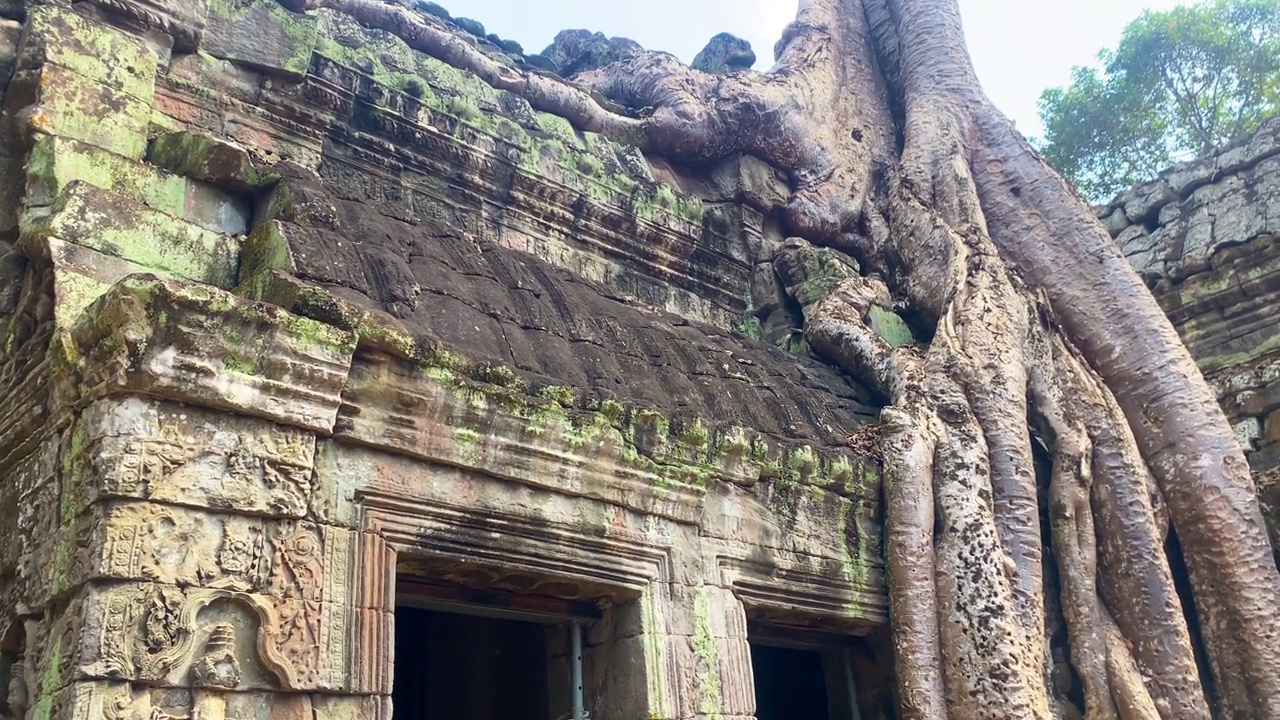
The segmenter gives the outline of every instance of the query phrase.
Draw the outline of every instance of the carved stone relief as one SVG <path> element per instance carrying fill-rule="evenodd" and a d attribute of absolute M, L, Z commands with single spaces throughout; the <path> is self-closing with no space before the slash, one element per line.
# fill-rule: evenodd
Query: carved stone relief
<path fill-rule="evenodd" d="M 85 469 L 86 503 L 101 495 L 130 497 L 285 517 L 305 517 L 312 493 L 311 477 L 315 443 L 313 434 L 260 420 L 137 398 L 101 401 L 86 412 L 78 429 L 81 454 L 72 460 Z"/>
<path fill-rule="evenodd" d="M 269 592 L 275 600 L 275 633 L 272 640 L 277 650 L 297 671 L 297 681 L 305 685 L 315 684 L 320 678 L 325 650 L 320 629 L 325 573 L 322 541 L 316 527 L 308 523 L 285 522 L 280 524 L 274 542 L 274 557 Z"/>
<path fill-rule="evenodd" d="M 20 719 L 25 717 L 26 711 L 29 706 L 29 690 L 26 680 L 26 659 L 27 645 L 23 623 L 10 621 L 0 625 L 0 699 L 0 718 Z"/>
<path fill-rule="evenodd" d="M 58 485 L 56 475 L 59 439 L 47 440 L 10 471 L 0 474 L 4 484 L 0 486 L 0 505 L 6 506 L 0 517 L 6 523 L 0 527 L 0 580 L 2 609 L 11 610 L 16 603 L 30 603 L 42 579 L 36 558 L 41 544 L 46 543 L 57 527 Z M 4 583 L 5 576 L 12 577 L 12 582 Z"/>
<path fill-rule="evenodd" d="M 136 584 L 94 590 L 85 600 L 83 612 L 87 632 L 79 671 L 90 677 L 145 682 L 159 687 L 274 688 L 301 690 L 317 689 L 307 684 L 309 668 L 294 664 L 298 653 L 292 653 L 277 640 L 285 631 L 275 600 L 259 595 L 204 589 L 185 591 L 170 586 Z"/>
<path fill-rule="evenodd" d="M 96 511 L 101 517 L 103 548 L 96 575 L 119 579 L 146 579 L 172 585 L 208 587 L 248 592 L 262 592 L 266 587 L 271 559 L 266 553 L 266 520 L 210 513 L 150 503 L 111 503 Z"/>
<path fill-rule="evenodd" d="M 294 689 L 320 689 L 347 685 L 348 608 L 339 589 L 349 581 L 345 556 L 352 549 L 348 533 L 298 521 L 269 522 L 146 504 L 130 504 L 110 508 L 100 570 L 111 578 L 152 580 L 158 583 L 88 588 L 82 614 L 93 641 L 85 653 L 84 670 L 91 677 L 139 680 L 182 686 L 192 677 L 207 685 L 226 687 L 231 678 L 240 676 L 253 687 L 277 685 Z M 265 669 L 255 675 L 242 667 L 249 660 Z M 326 543 L 326 534 L 336 533 L 335 543 Z"/>
<path fill-rule="evenodd" d="M 214 626 L 202 654 L 192 668 L 192 684 L 197 687 L 217 687 L 235 689 L 240 683 L 242 675 L 240 664 L 235 654 L 234 629 L 232 624 L 223 622 Z"/>

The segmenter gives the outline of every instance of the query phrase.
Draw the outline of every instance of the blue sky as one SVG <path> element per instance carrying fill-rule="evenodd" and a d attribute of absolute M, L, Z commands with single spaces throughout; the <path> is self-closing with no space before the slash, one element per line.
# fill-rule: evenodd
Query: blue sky
<path fill-rule="evenodd" d="M 1036 115 L 1036 101 L 1043 89 L 1067 82 L 1071 66 L 1091 63 L 1100 49 L 1115 44 L 1124 25 L 1145 9 L 1164 9 L 1186 3 L 1176 0 L 960 0 L 970 49 L 980 78 L 989 95 L 1026 135 L 1035 136 L 1041 131 Z M 581 28 L 632 38 L 648 48 L 670 52 L 689 62 L 714 34 L 726 31 L 750 40 L 760 60 L 757 67 L 766 70 L 772 61 L 772 47 L 784 25 L 794 17 L 797 0 L 436 0 L 455 15 L 471 17 L 484 23 L 489 31 L 520 42 L 531 51 L 542 50 L 560 29 Z"/>

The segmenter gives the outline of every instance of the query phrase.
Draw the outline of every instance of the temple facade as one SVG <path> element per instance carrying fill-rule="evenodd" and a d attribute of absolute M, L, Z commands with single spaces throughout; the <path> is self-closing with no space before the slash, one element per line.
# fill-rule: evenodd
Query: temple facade
<path fill-rule="evenodd" d="M 39 719 L 391 718 L 499 719 L 755 717 L 760 694 L 788 717 L 876 717 L 890 705 L 875 444 L 858 451 L 846 439 L 875 416 L 875 401 L 856 380 L 760 337 L 792 330 L 769 260 L 783 239 L 769 217 L 786 184 L 752 159 L 736 159 L 695 178 L 604 140 L 334 12 L 294 15 L 271 0 L 113 0 L 29 5 L 4 26 L 11 74 L 4 97 L 4 336 L 0 399 L 2 716 Z M 801 253 L 820 283 L 826 255 Z M 758 689 L 752 667 L 775 668 Z"/>
<path fill-rule="evenodd" d="M 0 442 L 0 718 L 39 720 L 384 720 L 447 717 L 474 720 L 871 720 L 894 717 L 875 420 L 880 402 L 863 384 L 810 354 L 799 331 L 804 308 L 854 269 L 848 259 L 782 232 L 787 179 L 757 159 L 737 156 L 710 168 L 684 169 L 597 136 L 336 11 L 294 14 L 275 0 L 0 0 Z M 1196 320 L 1280 288 L 1270 273 L 1280 193 L 1249 196 L 1264 221 L 1248 228 L 1250 255 L 1225 230 L 1193 273 L 1150 272 L 1192 340 L 1225 324 Z M 1277 319 L 1253 305 L 1251 335 L 1210 357 L 1246 444 L 1266 470 L 1280 440 Z M 1103 214 L 1136 261 L 1178 244 L 1177 212 L 1193 217 L 1222 172 L 1206 180 L 1118 201 Z M 509 64 L 540 61 L 432 5 L 422 16 Z M 1236 170 L 1275 167 L 1280 146 L 1264 132 Z M 873 323 L 895 345 L 915 342 L 905 321 L 886 310 Z M 1179 291 L 1196 272 L 1206 305 Z"/>

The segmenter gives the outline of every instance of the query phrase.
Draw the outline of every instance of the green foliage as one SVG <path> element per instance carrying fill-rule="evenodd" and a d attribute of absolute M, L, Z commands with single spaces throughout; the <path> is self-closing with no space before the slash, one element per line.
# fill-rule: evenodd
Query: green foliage
<path fill-rule="evenodd" d="M 1147 11 L 1127 25 L 1118 47 L 1099 53 L 1101 68 L 1075 67 L 1068 87 L 1046 89 L 1038 103 L 1045 134 L 1039 146 L 1049 163 L 1093 201 L 1100 201 L 1152 177 L 1175 161 L 1209 153 L 1255 129 L 1262 120 L 1280 110 L 1280 0 L 1203 0 L 1197 4 L 1160 12 Z"/>

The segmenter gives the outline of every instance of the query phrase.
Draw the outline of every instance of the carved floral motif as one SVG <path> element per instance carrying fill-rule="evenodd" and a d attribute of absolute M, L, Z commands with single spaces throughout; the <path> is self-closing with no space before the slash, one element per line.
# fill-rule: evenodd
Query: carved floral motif
<path fill-rule="evenodd" d="M 322 544 L 318 530 L 313 524 L 288 522 L 281 525 L 275 540 L 275 554 L 269 591 L 275 600 L 276 632 L 273 642 L 280 653 L 296 670 L 298 682 L 311 685 L 321 677 L 324 646 L 321 635 L 324 571 Z"/>

